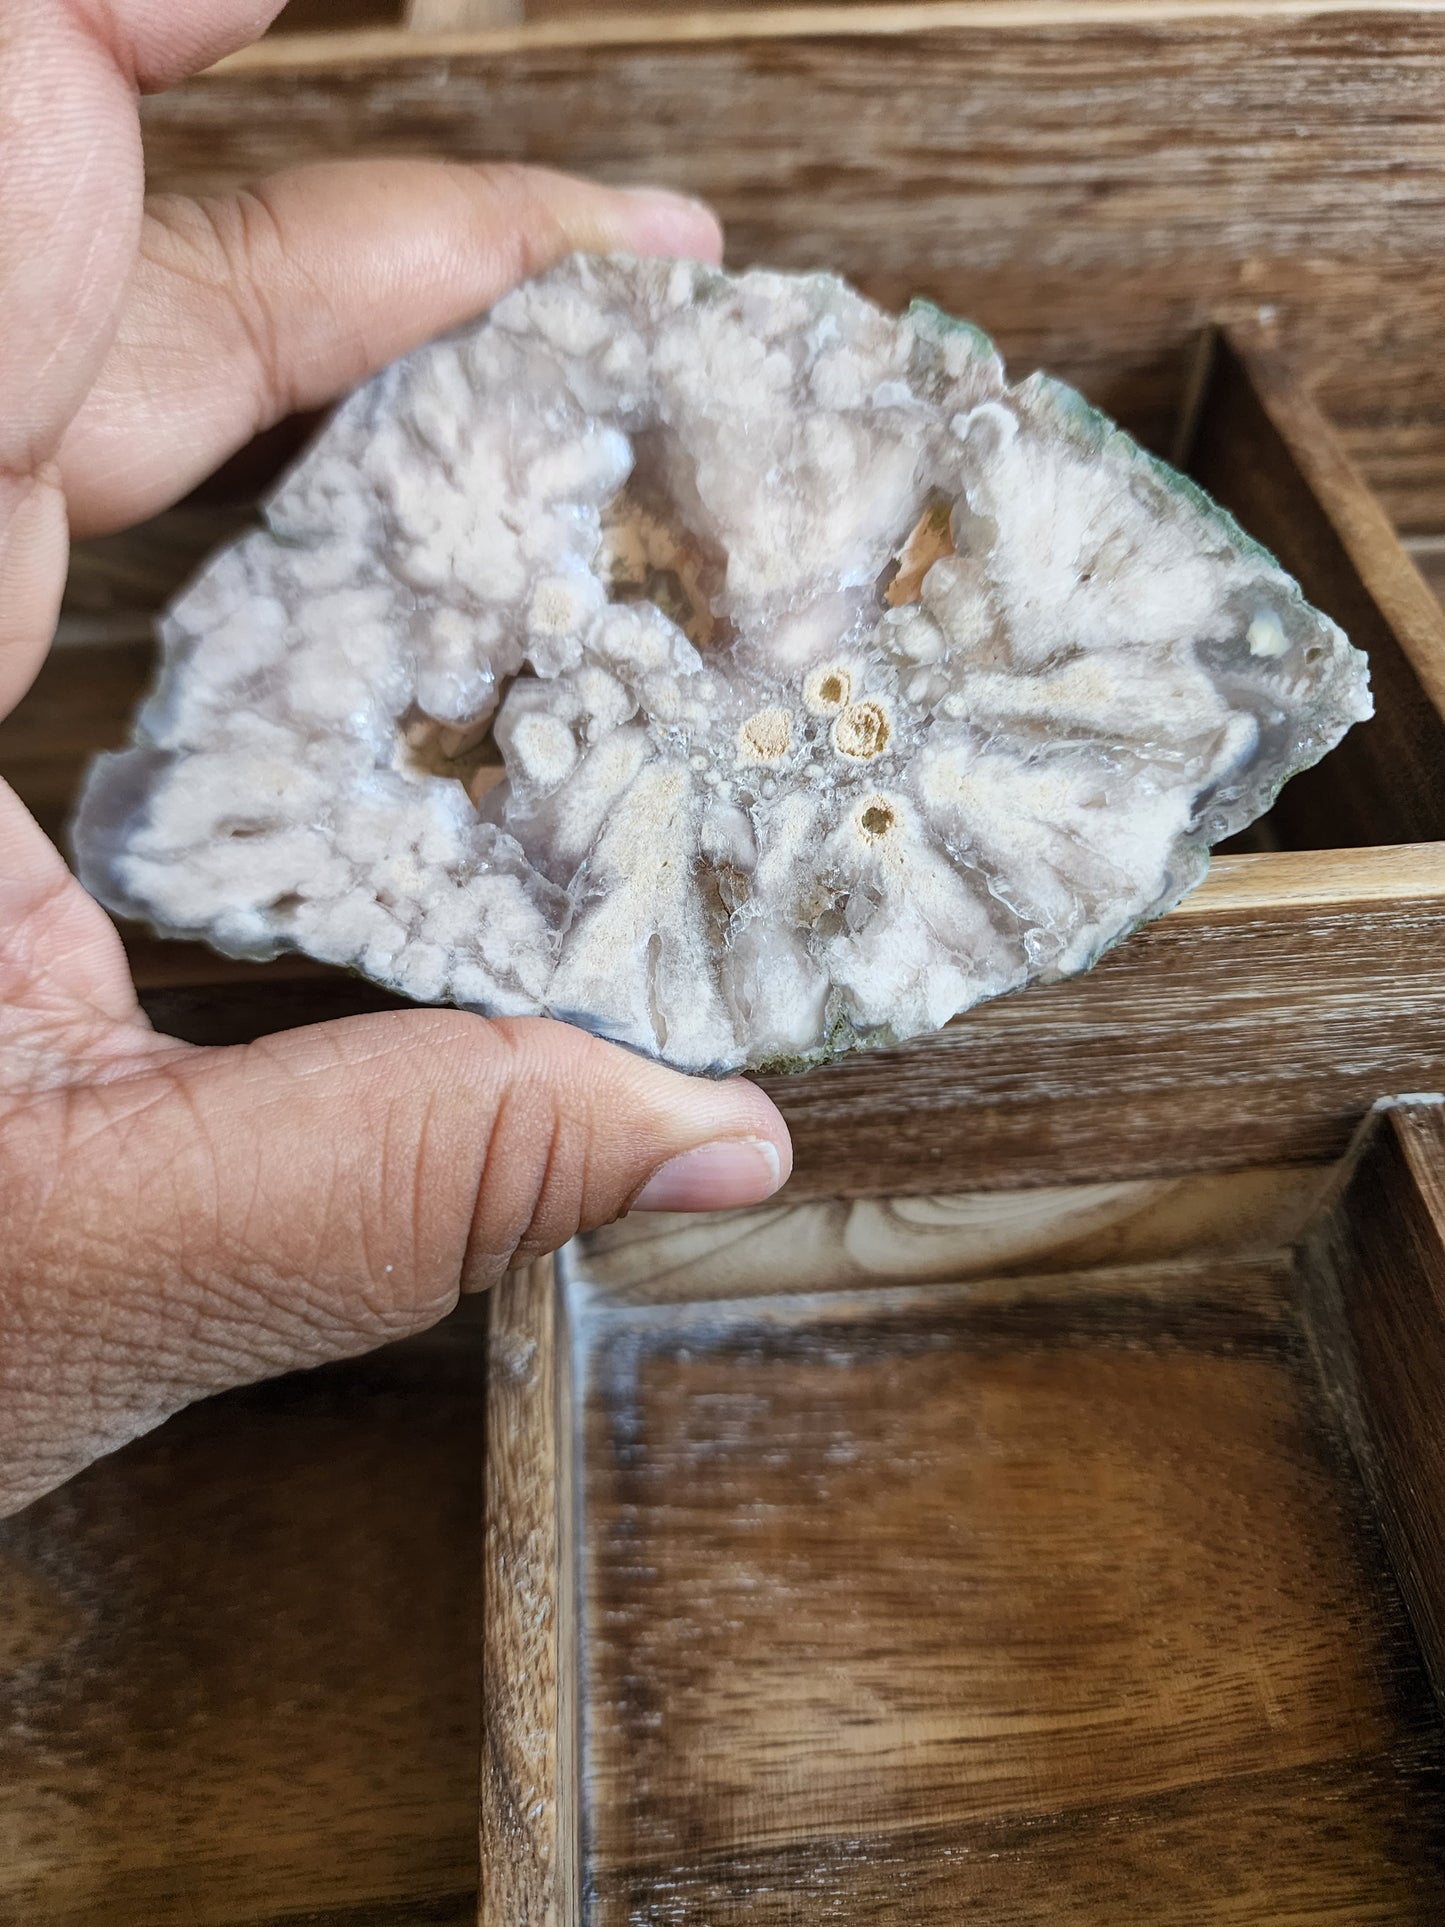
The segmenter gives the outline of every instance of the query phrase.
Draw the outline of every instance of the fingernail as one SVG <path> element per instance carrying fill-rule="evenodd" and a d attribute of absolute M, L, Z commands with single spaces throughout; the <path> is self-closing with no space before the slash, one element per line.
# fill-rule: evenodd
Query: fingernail
<path fill-rule="evenodd" d="M 654 1174 L 634 1201 L 633 1210 L 679 1212 L 721 1210 L 763 1202 L 778 1189 L 782 1175 L 779 1153 L 769 1139 L 749 1138 L 713 1142 L 671 1159 Z"/>
<path fill-rule="evenodd" d="M 623 188 L 632 206 L 629 226 L 631 246 L 640 253 L 720 261 L 722 253 L 722 230 L 716 214 L 702 202 L 669 190 L 647 186 Z"/>

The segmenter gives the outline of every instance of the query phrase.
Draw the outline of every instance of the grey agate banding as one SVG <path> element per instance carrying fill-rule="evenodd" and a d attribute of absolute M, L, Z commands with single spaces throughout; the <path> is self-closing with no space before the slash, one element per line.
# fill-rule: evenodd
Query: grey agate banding
<path fill-rule="evenodd" d="M 987 338 L 922 303 L 893 318 L 830 275 L 728 274 L 692 264 L 576 256 L 458 334 L 414 352 L 353 395 L 265 505 L 265 526 L 220 553 L 163 618 L 164 666 L 127 750 L 98 759 L 75 828 L 81 880 L 111 909 L 246 958 L 297 948 L 426 1002 L 564 1018 L 690 1071 L 794 1066 L 931 1030 L 990 996 L 1077 971 L 1200 881 L 1211 845 L 1264 812 L 1283 783 L 1371 713 L 1364 657 L 1230 517 L 1060 384 L 1039 375 L 1011 387 Z"/>

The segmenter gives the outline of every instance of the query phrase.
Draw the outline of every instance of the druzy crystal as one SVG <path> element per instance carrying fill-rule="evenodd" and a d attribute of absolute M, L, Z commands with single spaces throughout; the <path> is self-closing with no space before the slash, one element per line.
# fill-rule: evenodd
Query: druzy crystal
<path fill-rule="evenodd" d="M 1030 980 L 1072 974 L 1199 881 L 1212 843 L 1245 825 L 1370 709 L 1364 659 L 1227 515 L 1062 386 L 1040 375 L 1011 387 L 988 339 L 923 303 L 890 317 L 834 278 L 579 257 L 505 298 L 482 323 L 412 354 L 353 395 L 265 505 L 265 526 L 219 554 L 163 619 L 164 667 L 128 750 L 99 760 L 76 827 L 82 878 L 113 909 L 249 958 L 300 948 L 425 1001 L 564 1018 L 691 1070 L 815 1062 L 853 1045 L 904 1039 Z"/>

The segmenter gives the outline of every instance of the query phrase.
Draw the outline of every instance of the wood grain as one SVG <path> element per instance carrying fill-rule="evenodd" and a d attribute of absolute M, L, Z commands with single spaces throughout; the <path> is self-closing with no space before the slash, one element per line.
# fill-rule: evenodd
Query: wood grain
<path fill-rule="evenodd" d="M 752 20 L 779 21 L 795 8 L 806 8 L 810 24 L 823 15 L 834 18 L 859 17 L 877 10 L 872 0 L 839 0 L 827 9 L 810 5 L 808 0 L 779 0 L 775 6 L 759 9 L 753 0 L 717 0 L 702 14 L 694 0 L 629 0 L 624 9 L 611 0 L 408 0 L 403 24 L 413 32 L 441 38 L 464 36 L 468 39 L 528 23 L 566 23 L 588 34 L 615 32 L 620 20 L 634 30 L 659 15 L 682 16 L 690 30 L 708 32 L 715 13 L 747 13 Z M 921 0 L 907 11 L 916 15 L 926 8 L 944 23 L 960 11 L 954 0 Z M 1075 0 L 1071 12 L 1092 11 L 1094 0 Z M 1038 0 L 1001 0 L 1032 10 Z"/>
<path fill-rule="evenodd" d="M 1171 916 L 1138 934 L 1082 980 L 1032 991 L 978 1010 L 937 1036 L 768 1086 L 788 1117 L 799 1153 L 791 1195 L 800 1198 L 1134 1180 L 1252 1164 L 1321 1163 L 1342 1153 L 1358 1120 L 1383 1091 L 1445 1088 L 1445 1008 L 1437 968 L 1445 933 L 1445 847 L 1429 844 L 1374 851 L 1290 853 L 1220 859 L 1207 883 Z M 231 965 L 200 946 L 165 943 L 135 933 L 131 955 L 150 1015 L 163 1029 L 204 1042 L 225 1042 L 398 1001 L 350 976 L 295 958 L 264 966 Z M 143 645 L 56 652 L 16 717 L 0 728 L 0 766 L 52 832 L 61 832 L 78 772 L 92 751 L 117 741 L 150 659 Z"/>
<path fill-rule="evenodd" d="M 1304 1166 L 1019 1191 L 773 1204 L 753 1210 L 714 1214 L 633 1216 L 588 1236 L 586 1262 L 589 1302 L 618 1306 L 780 1296 L 803 1292 L 877 1288 L 880 1284 L 1003 1277 L 1178 1257 L 1275 1253 L 1299 1241 L 1313 1219 L 1334 1167 Z"/>
<path fill-rule="evenodd" d="M 1438 377 L 1445 337 L 1445 270 L 1438 244 L 1445 201 L 1445 18 L 1432 11 L 1176 9 L 1152 20 L 1141 7 L 1020 6 L 848 8 L 544 23 L 479 38 L 393 34 L 273 40 L 145 107 L 148 165 L 157 186 L 215 187 L 306 156 L 421 151 L 562 165 L 616 181 L 656 177 L 713 199 L 728 224 L 732 261 L 840 269 L 890 306 L 919 292 L 989 327 L 1019 369 L 1048 364 L 1158 446 L 1166 446 L 1199 327 L 1270 310 L 1389 512 L 1406 527 L 1445 528 L 1445 408 Z"/>
<path fill-rule="evenodd" d="M 1445 1103 L 1400 1107 L 1375 1120 L 1347 1187 L 1310 1242 L 1306 1257 L 1315 1281 L 1317 1324 L 1322 1351 L 1378 1505 L 1385 1537 L 1438 1691 L 1445 1699 Z"/>
<path fill-rule="evenodd" d="M 574 1927 L 578 1877 L 576 1861 L 576 1691 L 577 1639 L 572 1591 L 570 1357 L 550 1260 L 506 1278 L 491 1294 L 486 1445 L 485 1626 L 482 1674 L 484 1709 L 480 1809 L 481 1901 L 481 1927 Z"/>
<path fill-rule="evenodd" d="M 589 1297 L 585 1253 L 576 1265 L 586 1351 L 584 1558 L 588 1924 L 825 1920 L 1143 1923 L 1433 1921 L 1445 1864 L 1439 1797 L 1445 1738 L 1362 1491 L 1314 1373 L 1286 1263 L 1219 1259 L 1036 1278 L 628 1310 Z"/>
<path fill-rule="evenodd" d="M 312 33 L 321 30 L 332 32 L 395 26 L 401 23 L 403 0 L 288 0 L 269 31 L 274 34 Z"/>
<path fill-rule="evenodd" d="M 1394 851 L 1355 852 L 1349 862 L 1357 883 L 1349 903 L 1278 899 L 1288 873 L 1307 879 L 1314 861 L 1308 854 L 1237 857 L 1219 863 L 1219 898 L 1206 885 L 1172 915 L 1140 931 L 1083 978 L 1027 990 L 975 1010 L 937 1034 L 885 1052 L 859 1054 L 799 1078 L 760 1079 L 785 1113 L 795 1141 L 796 1195 L 860 1196 L 1103 1181 L 1259 1164 L 1324 1162 L 1342 1154 L 1360 1117 L 1383 1092 L 1445 1088 L 1445 1004 L 1438 973 L 1445 928 L 1445 848 L 1422 844 L 1409 853 L 1413 883 L 1401 889 Z"/>
<path fill-rule="evenodd" d="M 535 18 L 536 9 L 527 7 L 526 0 L 408 0 L 404 24 L 410 31 L 427 33 L 460 31 L 468 33 L 512 26 L 521 22 L 531 12 Z M 567 13 L 585 11 L 586 0 L 575 6 L 567 6 L 567 0 L 563 0 L 559 10 Z"/>
<path fill-rule="evenodd" d="M 480 1728 L 483 1325 L 475 1302 L 433 1334 L 361 1359 L 202 1403 L 0 1527 L 0 1921 L 32 1927 L 267 1927 L 306 1920 L 337 1927 L 461 1926 L 476 1910 L 476 1762 Z"/>

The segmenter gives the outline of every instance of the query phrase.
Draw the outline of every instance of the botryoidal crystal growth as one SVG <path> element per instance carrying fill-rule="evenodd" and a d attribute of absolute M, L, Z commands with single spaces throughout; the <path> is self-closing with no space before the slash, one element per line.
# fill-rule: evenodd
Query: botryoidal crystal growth
<path fill-rule="evenodd" d="M 831 275 L 727 274 L 692 264 L 575 257 L 458 334 L 408 355 L 349 399 L 266 504 L 264 526 L 219 554 L 162 620 L 163 667 L 127 750 L 98 760 L 76 823 L 80 876 L 114 910 L 247 958 L 298 948 L 425 1001 L 564 1018 L 692 1071 L 817 1062 L 856 1044 L 902 1040 L 1025 982 L 1071 975 L 1200 880 L 1211 844 L 1243 827 L 1370 710 L 1364 659 L 1231 518 L 1060 384 L 1039 375 L 1011 387 L 988 339 L 923 303 L 889 317 Z"/>

